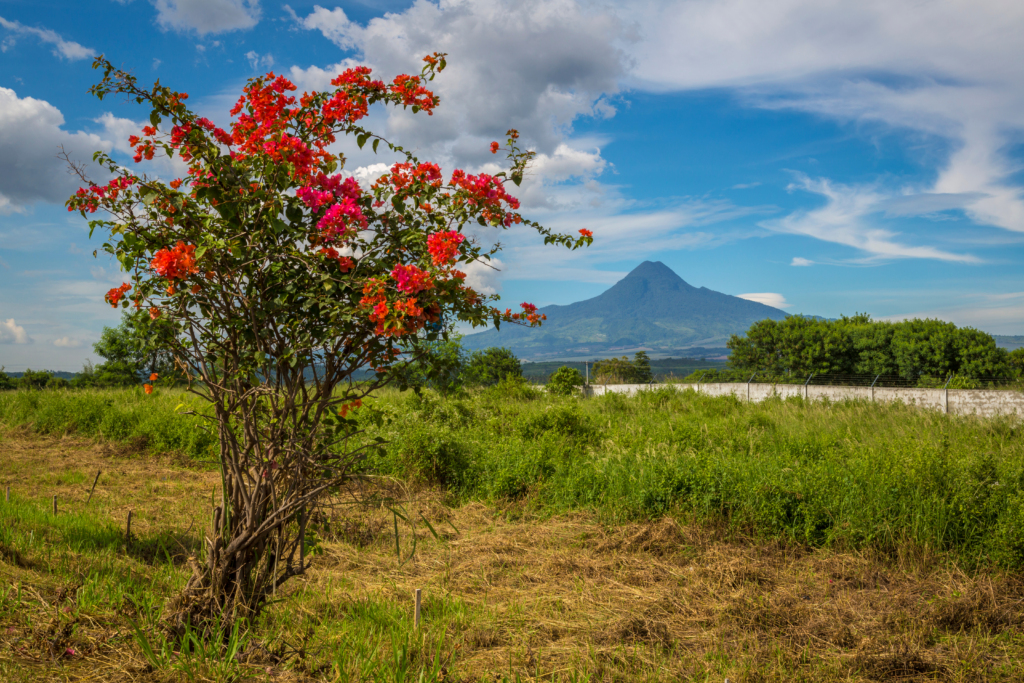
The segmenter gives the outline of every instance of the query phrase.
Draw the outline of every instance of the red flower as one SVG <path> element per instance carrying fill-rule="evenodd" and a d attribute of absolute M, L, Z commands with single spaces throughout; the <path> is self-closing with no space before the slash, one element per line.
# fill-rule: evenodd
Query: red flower
<path fill-rule="evenodd" d="M 344 404 L 340 407 L 338 413 L 342 418 L 346 417 L 348 413 L 357 409 L 363 405 L 360 399 L 357 399 L 349 403 Z"/>
<path fill-rule="evenodd" d="M 158 378 L 158 373 L 151 373 L 150 377 L 150 381 L 156 381 Z"/>
<path fill-rule="evenodd" d="M 158 274 L 170 280 L 184 278 L 198 270 L 195 264 L 195 245 L 186 245 L 180 240 L 173 249 L 161 249 L 155 254 L 151 264 Z"/>
<path fill-rule="evenodd" d="M 433 288 L 434 284 L 429 274 L 414 265 L 404 265 L 400 264 L 395 266 L 391 272 L 391 277 L 395 280 L 397 288 L 403 292 L 413 294 Z"/>
<path fill-rule="evenodd" d="M 495 141 L 491 143 L 490 147 L 492 154 L 497 153 L 498 149 L 499 151 L 500 146 L 498 142 Z"/>
<path fill-rule="evenodd" d="M 161 312 L 158 307 L 153 306 L 148 311 L 150 316 L 153 321 L 157 319 L 161 316 Z"/>
<path fill-rule="evenodd" d="M 429 235 L 427 241 L 428 250 L 435 265 L 445 265 L 450 264 L 458 253 L 459 245 L 465 240 L 465 236 L 455 231 L 447 231 Z"/>
<path fill-rule="evenodd" d="M 593 235 L 592 231 L 591 231 L 587 229 L 580 229 L 579 232 L 582 236 L 587 237 L 592 237 Z"/>
<path fill-rule="evenodd" d="M 153 386 L 150 384 L 144 384 L 143 387 L 146 394 L 152 394 L 153 390 Z"/>
<path fill-rule="evenodd" d="M 117 308 L 118 303 L 125 293 L 131 289 L 131 285 L 127 283 L 123 283 L 120 287 L 109 290 L 105 296 L 105 300 L 110 303 L 112 307 Z"/>

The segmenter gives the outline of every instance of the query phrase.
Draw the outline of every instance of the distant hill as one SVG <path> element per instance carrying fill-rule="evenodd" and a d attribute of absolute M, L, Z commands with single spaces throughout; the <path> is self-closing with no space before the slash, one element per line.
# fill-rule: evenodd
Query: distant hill
<path fill-rule="evenodd" d="M 997 345 L 1010 351 L 1020 348 L 1024 348 L 1024 336 L 1019 335 L 1015 336 L 999 335 L 992 335 Z"/>
<path fill-rule="evenodd" d="M 731 334 L 745 333 L 752 323 L 766 318 L 783 319 L 788 315 L 777 308 L 688 284 L 663 263 L 646 261 L 638 266 L 624 278 L 597 297 L 565 306 L 553 305 L 538 309 L 548 317 L 543 326 L 534 329 L 511 325 L 463 337 L 463 346 L 468 349 L 480 349 L 495 346 L 510 347 L 520 358 L 538 360 L 546 358 L 589 357 L 615 355 L 642 348 L 658 353 L 693 356 L 687 349 L 694 347 L 723 347 Z"/>

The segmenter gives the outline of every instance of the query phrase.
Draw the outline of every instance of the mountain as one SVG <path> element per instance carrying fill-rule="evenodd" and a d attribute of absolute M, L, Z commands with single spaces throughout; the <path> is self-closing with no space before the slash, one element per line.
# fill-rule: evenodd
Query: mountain
<path fill-rule="evenodd" d="M 510 347 L 520 358 L 534 360 L 545 358 L 618 354 L 641 348 L 657 352 L 677 351 L 696 346 L 722 347 L 731 334 L 745 332 L 753 322 L 767 318 L 782 319 L 788 314 L 769 306 L 707 289 L 692 287 L 663 263 L 646 261 L 638 266 L 624 278 L 597 297 L 565 306 L 551 305 L 538 310 L 548 318 L 539 329 L 510 325 L 463 337 L 463 346 L 471 350 L 496 346 Z"/>
<path fill-rule="evenodd" d="M 992 335 L 995 341 L 997 346 L 1004 348 L 1010 351 L 1020 348 L 1024 348 L 1024 336 L 1019 335 L 1015 336 L 999 335 Z"/>

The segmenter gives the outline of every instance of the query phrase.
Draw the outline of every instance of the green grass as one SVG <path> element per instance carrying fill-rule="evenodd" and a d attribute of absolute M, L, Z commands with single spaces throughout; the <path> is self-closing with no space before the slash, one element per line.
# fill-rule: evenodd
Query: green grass
<path fill-rule="evenodd" d="M 76 434 L 101 437 L 106 440 L 132 444 L 136 449 L 179 453 L 196 460 L 209 460 L 216 452 L 216 436 L 204 428 L 202 419 L 181 415 L 179 411 L 203 409 L 202 402 L 181 390 L 158 390 L 147 396 L 140 387 L 127 389 L 53 390 L 29 391 L 24 390 L 0 392 L 0 423 L 13 427 L 27 426 L 37 433 L 48 435 Z"/>
<path fill-rule="evenodd" d="M 948 555 L 965 566 L 997 565 L 1011 569 L 1024 569 L 1024 427 L 1012 420 L 948 416 L 899 404 L 805 402 L 799 398 L 747 404 L 730 397 L 711 397 L 667 388 L 630 397 L 612 394 L 586 400 L 555 397 L 515 384 L 457 397 L 384 391 L 357 413 L 371 436 L 381 436 L 389 443 L 372 451 L 365 465 L 372 472 L 446 487 L 454 501 L 520 502 L 545 515 L 577 510 L 595 511 L 613 520 L 651 519 L 670 514 L 730 525 L 761 537 L 783 537 L 816 546 L 897 551 L 908 543 Z M 197 428 L 199 419 L 174 412 L 197 403 L 181 391 L 159 391 L 150 396 L 134 390 L 6 392 L 0 395 L 0 420 L 10 426 L 26 425 L 43 434 L 79 433 L 147 445 L 150 450 L 180 452 L 192 458 L 209 458 L 215 445 L 209 432 Z M 66 475 L 84 481 L 88 473 L 72 472 Z"/>
<path fill-rule="evenodd" d="M 813 403 L 795 399 L 749 404 L 730 398 L 664 389 L 629 398 L 614 393 L 586 400 L 536 396 L 533 400 L 507 399 L 494 391 L 464 398 L 386 394 L 362 410 L 361 420 L 391 442 L 371 456 L 370 467 L 390 475 L 445 484 L 458 501 L 522 499 L 537 511 L 593 510 L 617 520 L 655 518 L 668 513 L 728 524 L 763 537 L 780 536 L 813 545 L 897 551 L 907 543 L 949 554 L 967 567 L 994 564 L 1015 569 L 1024 568 L 1024 428 L 1010 419 L 955 418 L 907 406 L 861 402 Z"/>

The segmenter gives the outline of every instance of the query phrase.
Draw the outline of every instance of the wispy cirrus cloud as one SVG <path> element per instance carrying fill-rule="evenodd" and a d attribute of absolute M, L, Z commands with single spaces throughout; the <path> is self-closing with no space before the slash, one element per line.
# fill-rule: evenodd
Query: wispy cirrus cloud
<path fill-rule="evenodd" d="M 917 145 L 934 149 L 934 158 L 922 161 L 933 168 L 934 180 L 889 204 L 889 211 L 917 202 L 962 209 L 974 222 L 1024 232 L 1024 191 L 1015 175 L 1022 167 L 1011 151 L 1024 129 L 1024 43 L 1019 38 L 1024 29 L 1024 4 L 990 0 L 964 3 L 953 0 L 937 0 L 923 4 L 906 0 L 866 0 L 854 3 L 836 0 L 678 0 L 671 2 L 645 2 L 631 8 L 647 39 L 635 50 L 636 68 L 632 73 L 637 87 L 663 91 L 728 89 L 750 107 L 807 112 L 834 120 L 908 134 Z M 868 222 L 850 220 L 850 210 L 863 215 L 863 204 L 855 208 L 848 203 L 869 200 L 864 194 L 833 199 L 825 212 L 799 211 L 781 225 L 797 233 L 846 244 L 880 256 L 965 260 L 962 256 L 932 248 L 906 246 Z M 879 203 L 903 193 L 903 188 L 891 187 L 880 193 Z"/>
<path fill-rule="evenodd" d="M 905 258 L 926 259 L 963 263 L 980 263 L 981 259 L 970 254 L 952 252 L 925 245 L 913 245 L 901 240 L 899 234 L 878 225 L 876 219 L 891 198 L 876 188 L 851 186 L 822 179 L 813 179 L 798 173 L 797 180 L 789 188 L 819 195 L 826 199 L 826 205 L 816 209 L 796 211 L 782 218 L 763 221 L 758 225 L 776 232 L 801 235 L 854 248 L 864 253 L 867 260 L 901 259 Z M 792 265 L 810 265 L 800 260 L 794 259 Z"/>
<path fill-rule="evenodd" d="M 54 54 L 64 59 L 75 60 L 90 58 L 96 56 L 96 51 L 73 41 L 66 40 L 57 33 L 49 29 L 26 26 L 17 21 L 8 20 L 0 16 L 0 25 L 9 32 L 7 37 L 0 46 L 0 51 L 6 52 L 13 47 L 16 41 L 15 36 L 32 36 L 44 43 L 52 45 Z"/>

